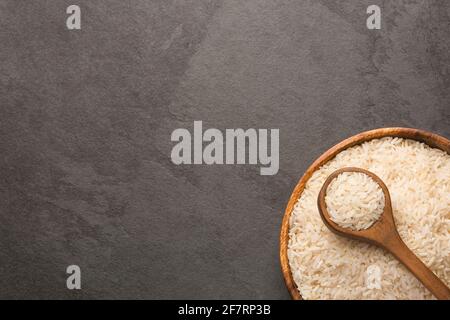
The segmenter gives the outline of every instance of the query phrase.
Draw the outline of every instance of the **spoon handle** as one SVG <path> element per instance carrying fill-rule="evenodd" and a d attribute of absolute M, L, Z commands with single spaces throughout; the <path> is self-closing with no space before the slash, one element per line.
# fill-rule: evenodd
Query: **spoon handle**
<path fill-rule="evenodd" d="M 425 287 L 432 292 L 435 297 L 440 300 L 450 300 L 450 289 L 427 267 L 407 246 L 400 237 L 398 234 L 385 244 L 386 248 L 401 262 L 402 262 L 417 279 L 420 280 Z"/>

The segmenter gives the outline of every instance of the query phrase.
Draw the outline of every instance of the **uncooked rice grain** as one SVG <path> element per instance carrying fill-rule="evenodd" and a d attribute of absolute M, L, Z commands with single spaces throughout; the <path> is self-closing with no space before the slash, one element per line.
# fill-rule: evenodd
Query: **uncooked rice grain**
<path fill-rule="evenodd" d="M 364 173 L 358 172 L 342 172 L 332 180 L 327 189 L 325 200 L 330 219 L 342 227 L 354 230 L 361 230 L 369 228 L 375 222 L 379 219 L 384 209 L 385 201 L 384 193 L 378 183 L 374 181 L 371 177 Z"/>
<path fill-rule="evenodd" d="M 388 137 L 372 140 L 345 150 L 324 165 L 310 177 L 290 216 L 288 255 L 291 271 L 300 293 L 304 299 L 434 299 L 432 295 L 409 271 L 387 252 L 370 244 L 344 238 L 330 232 L 321 220 L 317 207 L 317 197 L 320 189 L 328 176 L 337 169 L 350 166 L 366 169 L 378 175 L 386 184 L 390 192 L 394 217 L 400 235 L 409 248 L 446 284 L 450 286 L 450 157 L 447 153 L 413 140 Z"/>

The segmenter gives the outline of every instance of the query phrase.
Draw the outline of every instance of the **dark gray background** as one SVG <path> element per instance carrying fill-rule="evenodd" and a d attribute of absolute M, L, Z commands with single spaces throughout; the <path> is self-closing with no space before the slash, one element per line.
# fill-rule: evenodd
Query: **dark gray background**
<path fill-rule="evenodd" d="M 418 127 L 450 137 L 450 1 L 403 1 L 209 0 L 80 0 L 74 1 L 0 0 L 0 298 L 288 298 L 279 266 L 278 237 L 283 212 L 292 189 L 308 165 L 330 146 L 349 136 L 368 129 L 391 126 Z M 204 128 L 280 128 L 280 172 L 275 176 L 259 176 L 259 166 L 176 166 L 171 163 L 171 132 L 177 128 L 192 128 L 194 120 L 204 120 Z M 82 31 L 67 31 L 65 8 L 72 3 L 82 6 Z M 72 263 L 82 267 L 82 291 L 67 291 L 65 268 Z M 382 7 L 382 31 L 366 30 L 366 8 L 371 3 Z"/>

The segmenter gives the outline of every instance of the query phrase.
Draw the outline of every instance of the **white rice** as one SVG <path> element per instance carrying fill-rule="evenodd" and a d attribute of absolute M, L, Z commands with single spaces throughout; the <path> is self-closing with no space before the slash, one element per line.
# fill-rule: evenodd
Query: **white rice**
<path fill-rule="evenodd" d="M 369 141 L 343 151 L 313 174 L 296 204 L 290 218 L 288 257 L 293 277 L 304 299 L 433 299 L 431 293 L 404 267 L 392 256 L 384 250 L 362 242 L 341 237 L 330 232 L 321 220 L 317 207 L 317 198 L 319 191 L 327 177 L 337 169 L 350 166 L 359 167 L 372 171 L 384 181 L 390 192 L 395 221 L 401 237 L 413 252 L 439 277 L 448 285 L 450 284 L 450 156 L 444 152 L 416 141 L 398 138 L 384 138 Z"/>
<path fill-rule="evenodd" d="M 342 227 L 354 230 L 360 230 L 369 228 L 373 223 L 379 219 L 384 209 L 385 199 L 384 194 L 380 186 L 368 175 L 360 172 L 343 172 L 333 179 L 328 186 L 325 201 L 331 220 Z"/>

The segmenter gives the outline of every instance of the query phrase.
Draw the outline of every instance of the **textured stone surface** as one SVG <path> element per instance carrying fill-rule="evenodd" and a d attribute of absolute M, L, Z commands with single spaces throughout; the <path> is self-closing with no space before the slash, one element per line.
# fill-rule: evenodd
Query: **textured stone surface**
<path fill-rule="evenodd" d="M 282 214 L 292 189 L 308 165 L 326 149 L 346 137 L 367 129 L 390 126 L 411 126 L 450 136 L 450 1 L 384 1 L 210 0 L 58 1 L 0 0 L 0 298 L 288 298 L 278 262 L 278 237 Z M 174 166 L 170 160 L 170 132 L 179 127 L 192 128 L 194 120 L 204 120 L 204 127 L 229 128 L 280 128 L 280 171 L 275 177 L 260 176 L 257 166 Z M 65 30 L 65 7 L 75 2 L 82 7 L 82 31 Z M 66 266 L 77 263 L 82 269 L 82 292 L 65 290 Z M 365 28 L 366 8 L 370 3 L 382 6 L 382 31 L 370 31 Z"/>

